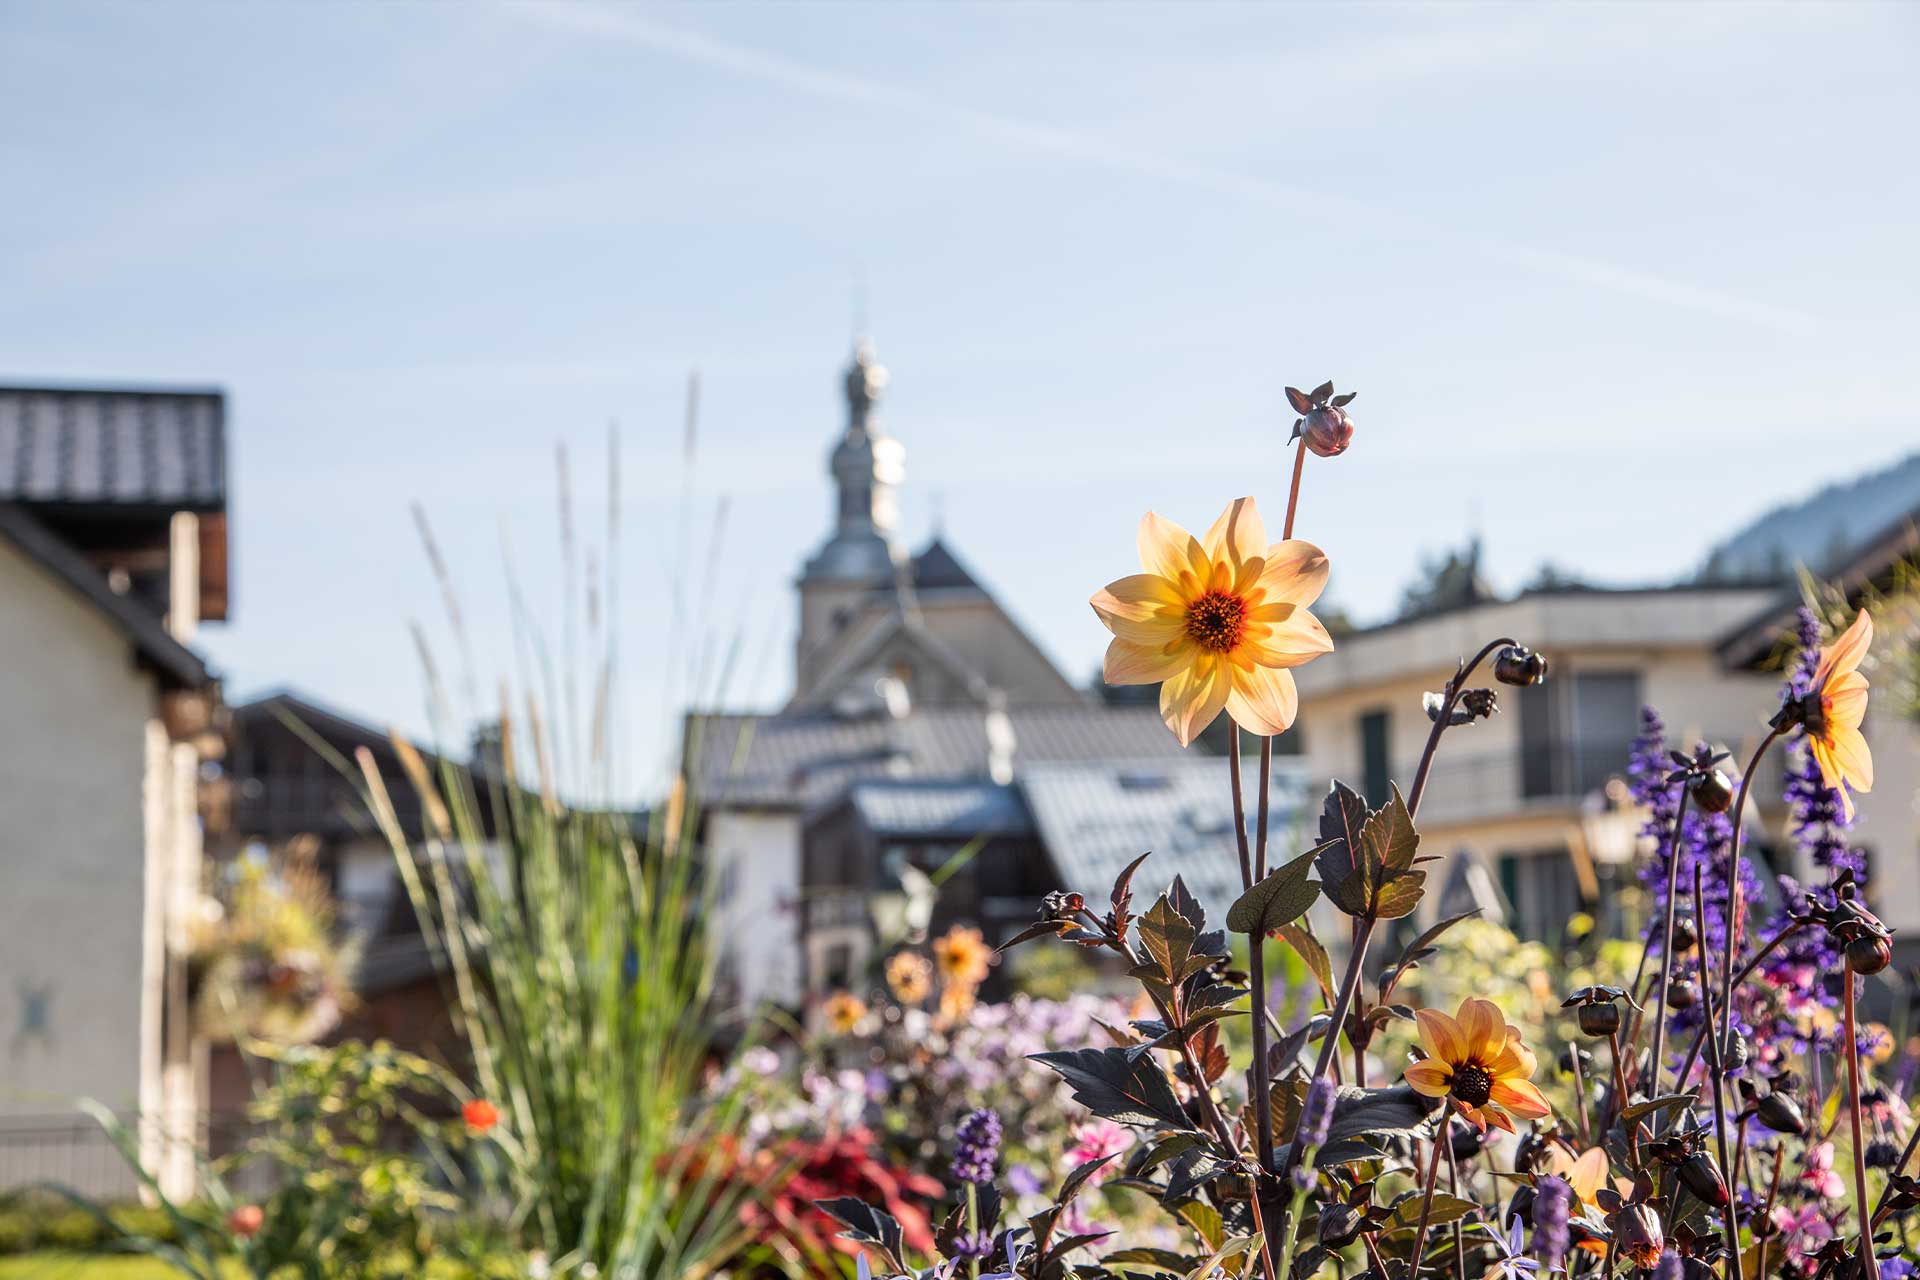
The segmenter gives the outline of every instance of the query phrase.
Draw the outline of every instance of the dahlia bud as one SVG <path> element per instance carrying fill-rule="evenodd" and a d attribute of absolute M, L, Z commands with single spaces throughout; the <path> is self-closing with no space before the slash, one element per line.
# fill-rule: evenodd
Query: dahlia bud
<path fill-rule="evenodd" d="M 1696 803 L 1702 810 L 1712 813 L 1723 813 L 1731 808 L 1735 795 L 1733 784 L 1723 770 L 1713 769 L 1698 775 L 1691 784 L 1691 793 Z"/>
<path fill-rule="evenodd" d="M 1478 1155 L 1484 1149 L 1486 1142 L 1486 1134 L 1471 1125 L 1452 1126 L 1450 1137 L 1451 1152 L 1454 1160 L 1466 1160 Z"/>
<path fill-rule="evenodd" d="M 1691 980 L 1681 979 L 1673 979 L 1667 989 L 1667 1003 L 1671 1009 L 1682 1010 L 1690 1008 L 1697 1002 L 1699 994 L 1698 988 Z"/>
<path fill-rule="evenodd" d="M 1674 921 L 1673 949 L 1674 955 L 1681 955 L 1691 950 L 1698 943 L 1697 935 L 1692 921 L 1684 915 Z M 1684 903 L 1678 905 L 1677 911 L 1684 911 L 1687 915 L 1691 914 Z"/>
<path fill-rule="evenodd" d="M 1581 1006 L 1577 1011 L 1577 1020 L 1581 1032 L 1589 1037 L 1604 1038 L 1617 1032 L 1621 1024 L 1621 1014 L 1617 1005 L 1609 1002 Z"/>
<path fill-rule="evenodd" d="M 1759 1098 L 1755 1106 L 1755 1115 L 1767 1128 L 1776 1132 L 1798 1136 L 1806 1133 L 1807 1123 L 1797 1103 L 1791 1096 L 1778 1092 L 1771 1092 Z"/>
<path fill-rule="evenodd" d="M 1855 973 L 1866 975 L 1878 974 L 1891 963 L 1892 956 L 1890 940 L 1876 936 L 1863 936 L 1850 941 L 1846 947 L 1847 962 Z"/>
<path fill-rule="evenodd" d="M 1730 1195 L 1723 1177 L 1712 1157 L 1703 1153 L 1696 1153 L 1689 1156 L 1679 1164 L 1677 1172 L 1681 1181 L 1691 1193 L 1704 1202 L 1716 1208 L 1725 1208 L 1729 1202 Z"/>
<path fill-rule="evenodd" d="M 1345 451 L 1351 442 L 1354 430 L 1351 419 L 1344 409 L 1329 406 L 1310 411 L 1303 420 L 1300 434 L 1309 450 L 1321 457 L 1337 456 Z"/>
<path fill-rule="evenodd" d="M 1643 1203 L 1629 1203 L 1622 1206 L 1611 1218 L 1619 1253 L 1639 1268 L 1651 1268 L 1657 1264 L 1665 1251 L 1665 1243 L 1659 1215 L 1648 1205 Z"/>
<path fill-rule="evenodd" d="M 1547 663 L 1542 656 L 1521 645 L 1511 645 L 1503 648 L 1496 657 L 1494 667 L 1495 678 L 1502 683 L 1521 687 L 1541 684 L 1546 677 Z"/>
<path fill-rule="evenodd" d="M 1744 1069 L 1749 1060 L 1751 1050 L 1747 1037 L 1737 1030 L 1730 1031 L 1727 1045 L 1722 1055 L 1721 1068 L 1723 1074 L 1732 1073 Z"/>
<path fill-rule="evenodd" d="M 1895 1144 L 1882 1140 L 1868 1143 L 1864 1158 L 1868 1168 L 1892 1169 L 1898 1158 L 1899 1149 Z"/>

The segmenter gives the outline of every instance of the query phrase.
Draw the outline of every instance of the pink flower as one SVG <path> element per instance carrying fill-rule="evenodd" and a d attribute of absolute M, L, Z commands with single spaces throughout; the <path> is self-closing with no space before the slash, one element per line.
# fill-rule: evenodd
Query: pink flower
<path fill-rule="evenodd" d="M 1811 1146 L 1804 1157 L 1805 1169 L 1801 1176 L 1802 1183 L 1816 1195 L 1830 1199 L 1843 1197 L 1846 1193 L 1846 1183 L 1833 1169 L 1834 1147 L 1830 1141 Z"/>

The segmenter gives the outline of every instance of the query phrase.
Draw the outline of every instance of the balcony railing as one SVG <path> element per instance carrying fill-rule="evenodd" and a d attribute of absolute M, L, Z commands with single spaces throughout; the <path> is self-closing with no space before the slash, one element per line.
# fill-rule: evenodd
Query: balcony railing
<path fill-rule="evenodd" d="M 1609 779 L 1625 775 L 1630 743 L 1568 740 L 1523 743 L 1515 748 L 1496 751 L 1471 751 L 1471 728 L 1447 736 L 1433 765 L 1422 802 L 1421 817 L 1427 823 L 1470 822 L 1571 807 L 1604 788 Z M 1780 795 L 1784 753 L 1770 751 L 1753 783 L 1752 794 L 1759 805 L 1772 806 Z M 1409 789 L 1417 759 L 1397 762 L 1393 776 L 1403 790 Z M 1723 734 L 1712 739 L 1739 748 L 1758 734 Z M 1723 765 L 1734 776 L 1746 762 L 1738 758 Z M 1343 780 L 1358 787 L 1358 773 Z"/>

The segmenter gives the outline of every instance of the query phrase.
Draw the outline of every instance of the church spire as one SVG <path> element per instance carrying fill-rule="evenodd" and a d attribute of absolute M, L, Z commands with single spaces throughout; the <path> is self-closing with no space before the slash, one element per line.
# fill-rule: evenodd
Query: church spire
<path fill-rule="evenodd" d="M 860 339 L 844 376 L 848 418 L 846 429 L 829 456 L 829 472 L 836 488 L 834 529 L 827 540 L 807 563 L 802 581 L 857 581 L 877 584 L 890 580 L 900 556 L 895 536 L 898 517 L 896 490 L 904 472 L 904 450 L 881 426 L 876 408 L 889 380 L 885 368 L 878 364 L 871 341 Z"/>

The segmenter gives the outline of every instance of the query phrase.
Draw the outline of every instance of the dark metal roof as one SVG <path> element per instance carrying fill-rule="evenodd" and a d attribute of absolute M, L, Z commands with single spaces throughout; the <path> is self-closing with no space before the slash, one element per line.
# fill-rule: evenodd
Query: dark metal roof
<path fill-rule="evenodd" d="M 912 560 L 912 583 L 916 589 L 929 590 L 961 588 L 982 589 L 977 581 L 946 546 L 942 540 L 937 537 Z"/>
<path fill-rule="evenodd" d="M 1887 524 L 1875 534 L 1861 541 L 1832 564 L 1824 577 L 1855 601 L 1869 586 L 1880 585 L 1900 561 L 1920 556 L 1920 507 Z M 1717 646 L 1722 663 L 1739 670 L 1761 667 L 1780 649 L 1786 636 L 1790 635 L 1803 597 L 1797 587 L 1782 591 L 1778 598 L 1725 636 Z"/>
<path fill-rule="evenodd" d="M 18 505 L 0 501 L 0 535 L 98 610 L 128 638 L 141 660 L 171 684 L 191 688 L 203 687 L 211 677 L 202 659 L 170 634 L 149 608 L 111 589 L 103 575 L 82 556 Z"/>
<path fill-rule="evenodd" d="M 691 715 L 688 726 L 689 775 L 697 802 L 710 807 L 718 804 L 780 808 L 809 808 L 835 798 L 856 780 L 894 777 L 962 779 L 988 777 L 990 750 L 988 719 L 997 713 L 969 707 L 920 708 L 898 719 L 882 714 L 848 717 L 821 710 L 762 715 Z M 1132 759 L 1179 759 L 1185 755 L 1154 709 L 1091 705 L 1009 708 L 1005 713 L 1014 738 L 1013 761 L 1016 769 L 1033 762 Z"/>
<path fill-rule="evenodd" d="M 22 503 L 216 510 L 226 503 L 224 394 L 216 390 L 180 390 L 31 387 L 0 387 L 0 499 Z"/>
<path fill-rule="evenodd" d="M 1020 772 L 1017 781 L 1063 886 L 1101 900 L 1123 868 L 1142 853 L 1154 853 L 1139 873 L 1136 898 L 1144 904 L 1178 873 L 1218 925 L 1241 890 L 1238 849 L 1225 763 L 1220 758 L 1186 754 L 1179 758 L 1038 764 Z M 1312 790 L 1305 764 L 1284 758 L 1274 761 L 1270 791 L 1269 854 L 1289 859 L 1303 847 L 1295 831 L 1307 818 Z M 1259 792 L 1256 762 L 1247 761 L 1242 769 L 1246 811 L 1250 827 Z"/>
<path fill-rule="evenodd" d="M 978 837 L 1032 834 L 1034 823 L 1018 791 L 1012 786 L 983 781 L 921 780 L 884 780 L 856 783 L 848 797 L 863 823 L 877 835 L 968 840 Z"/>

